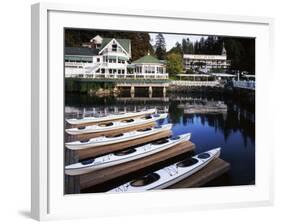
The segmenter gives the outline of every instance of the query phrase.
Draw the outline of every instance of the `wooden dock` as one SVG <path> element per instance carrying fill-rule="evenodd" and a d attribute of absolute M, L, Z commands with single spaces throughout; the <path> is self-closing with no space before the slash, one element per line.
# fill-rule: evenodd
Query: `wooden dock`
<path fill-rule="evenodd" d="M 185 188 L 200 187 L 204 185 L 225 173 L 230 169 L 230 164 L 223 160 L 219 158 L 218 158 L 211 162 L 205 167 L 204 168 L 193 175 L 167 188 L 170 189 Z"/>
<path fill-rule="evenodd" d="M 78 176 L 71 176 L 65 175 L 65 193 L 85 193 L 104 192 L 140 176 L 144 175 L 148 172 L 153 172 L 163 167 L 163 165 L 172 164 L 185 158 L 191 154 L 195 148 L 195 145 L 189 141 L 188 142 L 184 142 L 158 153 L 136 160 L 122 164 Z M 66 149 L 65 160 L 66 164 L 76 163 L 80 160 L 102 155 L 141 145 L 171 136 L 171 130 L 162 131 L 162 132 L 138 139 L 128 141 L 105 146 L 94 147 L 92 148 L 80 150 L 70 150 Z M 219 158 L 213 161 L 201 170 L 189 177 L 167 188 L 170 189 L 200 187 L 215 179 L 225 173 L 230 169 L 230 164 Z M 66 142 L 78 140 L 83 140 L 98 137 L 103 135 L 110 136 L 139 129 L 148 128 L 155 126 L 155 121 L 147 124 L 106 132 L 95 134 L 87 134 L 75 136 L 66 135 Z"/>
<path fill-rule="evenodd" d="M 105 154 L 121 150 L 131 147 L 143 144 L 157 140 L 163 138 L 171 136 L 171 131 L 165 131 L 145 137 L 133 140 L 131 140 L 124 142 L 114 144 L 105 146 L 101 146 L 87 149 L 80 150 L 76 150 L 75 153 L 78 156 L 79 160 L 85 159 L 87 158 L 94 157 Z"/>
<path fill-rule="evenodd" d="M 155 154 L 130 162 L 129 162 L 112 167 L 86 174 L 80 176 L 80 189 L 83 189 L 91 187 L 119 177 L 123 176 L 150 166 L 177 156 L 184 153 L 190 152 L 194 150 L 195 146 L 192 142 L 188 141 L 189 142 L 184 142 L 176 146 Z"/>

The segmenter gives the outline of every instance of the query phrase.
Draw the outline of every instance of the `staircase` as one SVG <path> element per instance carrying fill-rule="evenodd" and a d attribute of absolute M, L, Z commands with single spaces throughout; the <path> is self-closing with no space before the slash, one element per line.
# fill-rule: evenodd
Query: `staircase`
<path fill-rule="evenodd" d="M 84 67 L 85 71 L 85 74 L 91 74 L 95 73 L 98 68 L 100 67 L 101 63 L 97 63 L 99 64 L 96 64 L 92 66 L 86 66 Z"/>

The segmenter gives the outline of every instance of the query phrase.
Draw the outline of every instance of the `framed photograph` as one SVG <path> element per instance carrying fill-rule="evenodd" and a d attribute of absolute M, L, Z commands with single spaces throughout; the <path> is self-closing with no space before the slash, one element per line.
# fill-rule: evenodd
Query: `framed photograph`
<path fill-rule="evenodd" d="M 40 3 L 32 6 L 32 187 L 32 217 L 39 220 L 62 218 L 95 217 L 112 215 L 183 211 L 193 209 L 254 206 L 271 204 L 273 200 L 272 144 L 270 140 L 269 125 L 265 118 L 269 112 L 267 91 L 270 87 L 271 64 L 273 43 L 272 37 L 273 19 L 267 18 L 194 13 L 113 9 L 99 9 L 87 6 Z"/>

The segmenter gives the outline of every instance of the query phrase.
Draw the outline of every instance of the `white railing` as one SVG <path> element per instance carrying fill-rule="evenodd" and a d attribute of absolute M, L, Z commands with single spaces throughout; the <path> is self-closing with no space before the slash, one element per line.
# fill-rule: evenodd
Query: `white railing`
<path fill-rule="evenodd" d="M 175 80 L 171 82 L 171 85 L 182 86 L 187 86 L 194 87 L 192 86 L 198 87 L 196 86 L 201 87 L 201 86 L 212 87 L 218 86 L 220 85 L 219 81 L 189 81 L 183 80 L 179 81 Z"/>
<path fill-rule="evenodd" d="M 67 77 L 69 77 L 69 75 L 79 75 L 80 78 L 111 78 L 109 79 L 116 78 L 134 78 L 146 80 L 147 79 L 152 79 L 156 80 L 159 79 L 163 80 L 164 79 L 169 79 L 168 74 L 156 74 L 158 75 L 152 74 L 132 74 L 126 73 L 128 74 L 109 73 L 96 73 L 92 71 L 88 70 L 86 73 L 85 70 L 81 69 L 82 70 L 75 70 L 75 72 L 67 72 Z"/>
<path fill-rule="evenodd" d="M 233 81 L 233 87 L 246 89 L 255 90 L 255 81 L 250 81 L 252 80 L 248 81 L 244 80 L 242 81 Z"/>
<path fill-rule="evenodd" d="M 137 78 L 152 79 L 168 79 L 169 77 L 168 73 L 135 73 L 131 75 L 135 76 Z"/>

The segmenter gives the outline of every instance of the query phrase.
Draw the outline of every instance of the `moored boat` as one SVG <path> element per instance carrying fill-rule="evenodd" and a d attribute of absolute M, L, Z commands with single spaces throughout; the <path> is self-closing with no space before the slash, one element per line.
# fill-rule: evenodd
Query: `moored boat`
<path fill-rule="evenodd" d="M 129 182 L 107 192 L 116 192 L 114 193 L 123 192 L 138 192 L 156 189 L 161 189 L 166 188 L 190 176 L 200 170 L 216 158 L 220 157 L 220 148 L 217 148 L 204 152 L 171 165 L 149 174 Z"/>
<path fill-rule="evenodd" d="M 121 151 L 102 156 L 85 160 L 80 162 L 69 165 L 65 167 L 65 173 L 68 175 L 79 175 L 87 173 L 105 168 L 120 164 L 138 159 L 160 152 L 190 139 L 191 135 L 192 134 L 188 133 L 173 137 L 167 138 L 155 141 L 151 143 L 138 147 L 126 149 Z"/>
<path fill-rule="evenodd" d="M 163 113 L 161 114 L 153 114 L 145 115 L 144 117 L 134 118 L 127 119 L 119 121 L 115 121 L 88 126 L 82 126 L 82 127 L 66 129 L 66 132 L 71 135 L 76 135 L 90 133 L 96 133 L 110 131 L 126 128 L 136 126 L 143 125 L 154 122 L 161 119 L 165 119 L 166 118 L 168 114 L 167 113 Z"/>
<path fill-rule="evenodd" d="M 169 130 L 172 128 L 172 124 L 168 124 L 164 125 L 150 128 L 140 129 L 133 131 L 123 133 L 113 136 L 104 136 L 88 139 L 86 140 L 76 141 L 65 143 L 65 145 L 68 149 L 73 150 L 80 150 L 97 147 L 109 145 L 122 142 L 133 140 L 141 138 L 155 134 L 165 131 Z"/>
<path fill-rule="evenodd" d="M 105 115 L 99 115 L 86 117 L 80 118 L 76 118 L 66 119 L 66 122 L 72 125 L 85 125 L 91 123 L 107 122 L 108 121 L 118 120 L 130 118 L 134 117 L 143 116 L 148 114 L 152 114 L 156 113 L 156 109 L 147 109 L 149 110 L 145 110 L 134 112 L 125 112 L 113 114 Z"/>

